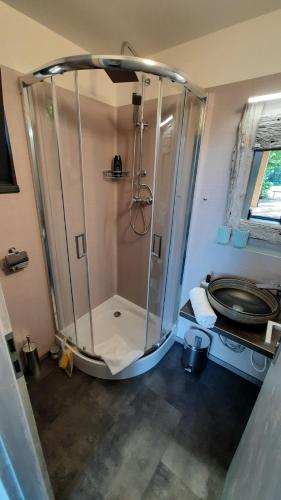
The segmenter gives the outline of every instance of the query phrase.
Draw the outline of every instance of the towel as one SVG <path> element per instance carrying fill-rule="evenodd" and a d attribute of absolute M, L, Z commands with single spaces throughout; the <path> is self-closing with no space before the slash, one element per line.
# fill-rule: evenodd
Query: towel
<path fill-rule="evenodd" d="M 95 354 L 101 357 L 105 361 L 113 376 L 119 372 L 127 367 L 136 360 L 141 357 L 144 353 L 143 351 L 132 346 L 128 343 L 119 335 L 115 334 L 110 338 L 108 340 L 95 345 Z"/>
<path fill-rule="evenodd" d="M 198 287 L 194 287 L 190 292 L 190 299 L 196 320 L 198 324 L 205 328 L 213 328 L 217 319 L 217 317 L 208 300 L 205 289 Z"/>

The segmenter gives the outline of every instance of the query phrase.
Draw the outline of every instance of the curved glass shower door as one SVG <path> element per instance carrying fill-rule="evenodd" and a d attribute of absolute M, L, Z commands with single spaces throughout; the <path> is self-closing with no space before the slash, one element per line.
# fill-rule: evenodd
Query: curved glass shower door
<path fill-rule="evenodd" d="M 89 281 L 85 213 L 83 177 L 83 160 L 79 100 L 77 84 L 77 72 L 57 77 L 56 82 L 52 81 L 52 88 L 54 112 L 54 119 L 57 133 L 61 175 L 63 190 L 63 195 L 69 262 L 75 320 L 77 345 L 80 349 L 89 353 L 94 353 Z"/>
<path fill-rule="evenodd" d="M 99 102 L 83 92 L 84 82 L 93 78 L 93 72 L 85 71 L 79 75 L 80 103 L 84 161 L 86 216 L 86 223 L 88 230 L 88 251 L 92 305 L 92 314 L 95 354 L 109 361 L 110 354 L 118 353 L 120 363 L 131 361 L 142 356 L 145 350 L 145 336 L 147 296 L 150 250 L 150 222 L 152 211 L 152 201 L 148 199 L 153 189 L 155 142 L 158 90 L 156 77 L 156 94 L 149 84 L 148 75 L 138 74 L 139 81 L 124 94 L 124 103 L 116 107 Z M 121 156 L 123 176 L 114 178 L 112 171 L 112 162 L 115 155 Z M 111 96 L 116 90 L 116 85 L 107 78 L 106 83 Z"/>
<path fill-rule="evenodd" d="M 158 136 L 156 140 L 156 150 L 153 213 L 153 219 L 151 231 L 151 251 L 147 309 L 146 350 L 162 341 L 174 330 L 179 312 L 180 290 L 189 220 L 191 213 L 191 207 L 198 150 L 198 141 L 200 141 L 200 128 L 202 112 L 202 102 L 181 86 L 163 79 L 160 94 L 158 117 Z"/>
<path fill-rule="evenodd" d="M 75 72 L 58 78 L 50 83 L 41 83 L 28 89 L 30 120 L 33 131 L 32 143 L 33 149 L 33 156 L 36 161 L 37 166 L 34 178 L 38 180 L 41 201 L 40 211 L 44 221 L 43 235 L 48 252 L 47 254 L 55 308 L 57 325 L 58 330 L 82 350 L 93 353 L 93 339 L 91 323 L 91 312 L 89 292 L 86 239 L 83 191 L 81 141 L 79 125 L 79 104 L 76 89 Z"/>
<path fill-rule="evenodd" d="M 82 351 L 95 358 L 98 364 L 102 358 L 113 375 L 159 345 L 174 329 L 179 307 L 179 293 L 191 207 L 194 176 L 198 153 L 202 110 L 201 101 L 180 85 L 157 76 L 138 73 L 135 83 L 126 84 L 120 92 L 107 73 L 84 70 L 78 73 L 72 72 L 52 77 L 51 83 L 37 83 L 25 89 L 30 125 L 30 143 L 35 162 L 34 173 L 43 224 L 43 232 L 58 330 Z M 104 93 L 119 98 L 118 105 L 97 100 L 91 92 L 97 81 L 103 82 Z M 113 168 L 115 157 L 122 159 L 122 172 L 117 175 Z"/>
<path fill-rule="evenodd" d="M 31 153 L 33 161 L 33 173 L 36 190 L 38 210 L 41 218 L 41 234 L 44 242 L 51 293 L 57 330 L 63 332 L 72 342 L 77 343 L 74 307 L 72 289 L 65 214 L 63 196 L 63 189 L 55 123 L 52 90 L 50 83 L 38 83 L 38 85 L 27 88 L 25 96 L 25 107 Z"/>
<path fill-rule="evenodd" d="M 171 236 L 178 165 L 178 158 L 184 109 L 185 89 L 181 86 L 176 86 L 164 79 L 160 84 L 161 86 L 159 103 L 155 160 L 153 215 L 151 233 L 151 252 L 147 315 L 147 328 L 146 349 L 160 342 L 161 338 L 171 332 L 173 324 L 167 324 L 163 330 L 162 325 L 162 320 L 171 240 Z"/>

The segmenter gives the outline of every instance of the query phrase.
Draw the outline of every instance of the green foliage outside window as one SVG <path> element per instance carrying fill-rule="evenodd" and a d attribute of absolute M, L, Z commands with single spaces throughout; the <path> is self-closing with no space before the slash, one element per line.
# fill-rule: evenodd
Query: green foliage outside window
<path fill-rule="evenodd" d="M 269 198 L 269 191 L 271 187 L 276 186 L 281 186 L 281 150 L 274 150 L 270 152 L 270 153 L 262 185 L 260 197 L 263 198 Z"/>

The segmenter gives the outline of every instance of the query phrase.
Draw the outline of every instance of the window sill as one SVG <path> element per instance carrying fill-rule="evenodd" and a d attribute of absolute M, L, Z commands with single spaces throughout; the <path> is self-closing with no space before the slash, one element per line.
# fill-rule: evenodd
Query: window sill
<path fill-rule="evenodd" d="M 18 185 L 8 184 L 0 184 L 0 194 L 16 193 L 20 191 L 19 187 Z"/>
<path fill-rule="evenodd" d="M 281 259 L 281 245 L 272 244 L 264 242 L 264 240 L 261 244 L 253 243 L 251 239 L 250 242 L 244 249 L 246 251 L 252 253 L 268 256 L 275 258 Z"/>

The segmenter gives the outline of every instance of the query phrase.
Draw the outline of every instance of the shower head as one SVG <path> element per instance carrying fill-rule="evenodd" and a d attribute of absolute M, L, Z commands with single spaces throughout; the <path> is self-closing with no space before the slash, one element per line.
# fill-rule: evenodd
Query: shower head
<path fill-rule="evenodd" d="M 112 70 L 108 69 L 104 69 L 113 83 L 122 83 L 137 82 L 139 81 L 137 76 L 135 72 L 130 70 L 122 70 L 116 69 Z M 132 46 L 129 41 L 125 41 L 122 43 L 121 50 L 121 54 L 124 56 L 125 52 L 126 47 L 131 53 L 134 57 L 139 57 L 138 55 Z"/>
<path fill-rule="evenodd" d="M 113 83 L 139 82 L 137 75 L 134 71 L 126 70 L 113 69 L 113 70 L 109 69 L 105 69 L 105 71 Z"/>

